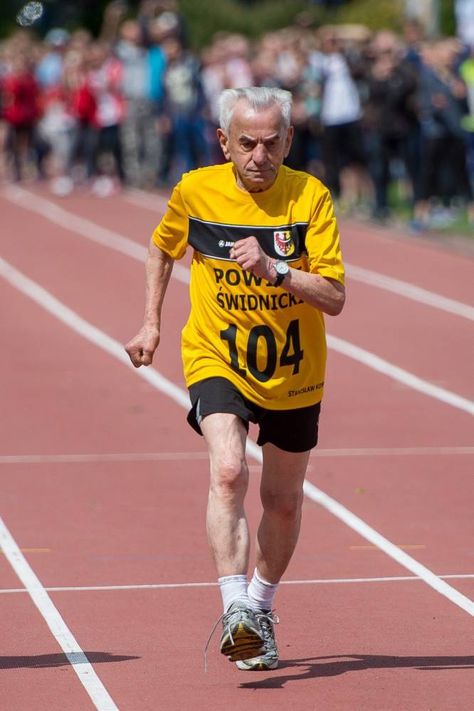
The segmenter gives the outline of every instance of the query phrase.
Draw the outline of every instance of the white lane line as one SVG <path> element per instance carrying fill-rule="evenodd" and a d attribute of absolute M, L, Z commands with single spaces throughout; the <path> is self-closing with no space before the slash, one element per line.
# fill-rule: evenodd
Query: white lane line
<path fill-rule="evenodd" d="M 45 199 L 34 195 L 19 187 L 8 187 L 3 190 L 4 196 L 26 208 L 36 212 L 67 229 L 74 231 L 92 241 L 116 250 L 139 261 L 144 261 L 146 250 L 135 242 L 112 231 L 97 226 L 92 222 L 68 212 Z M 468 413 L 474 415 L 474 402 L 457 394 L 435 385 L 413 374 L 366 350 L 340 338 L 328 335 L 327 339 L 328 347 L 415 390 Z M 189 284 L 189 269 L 176 262 L 173 269 L 172 276 L 181 282 Z M 27 202 L 23 201 L 26 196 Z"/>
<path fill-rule="evenodd" d="M 304 481 L 304 493 L 312 500 L 321 505 L 363 537 L 422 580 L 428 585 L 474 617 L 474 602 L 449 585 L 425 566 L 421 564 L 387 539 L 338 502 L 327 495 L 308 481 Z"/>
<path fill-rule="evenodd" d="M 0 544 L 4 554 L 43 618 L 68 660 L 94 705 L 100 711 L 118 711 L 118 708 L 100 680 L 92 666 L 51 600 L 47 592 L 36 575 L 31 568 L 1 518 L 0 519 Z"/>
<path fill-rule="evenodd" d="M 0 272 L 11 284 L 90 342 L 106 351 L 185 409 L 189 409 L 189 399 L 187 393 L 153 369 L 147 368 L 134 369 L 129 362 L 122 345 L 83 319 L 40 286 L 19 272 L 0 257 Z M 364 538 L 375 545 L 393 559 L 419 577 L 428 585 L 469 614 L 474 616 L 474 603 L 438 577 L 428 569 L 386 539 L 347 509 L 306 480 L 303 487 L 306 496 L 325 508 Z M 247 452 L 258 462 L 262 461 L 262 451 L 252 440 L 247 441 Z"/>
<path fill-rule="evenodd" d="M 123 462 L 133 462 L 195 460 L 204 460 L 209 457 L 206 451 L 195 451 L 193 452 L 158 452 L 92 453 L 36 454 L 8 455 L 0 455 L 0 465 L 27 464 L 60 463 Z M 313 452 L 312 456 L 320 458 L 342 457 L 349 458 L 353 457 L 406 456 L 437 456 L 470 455 L 474 454 L 474 446 L 447 446 L 445 447 L 367 448 L 337 449 L 320 449 Z"/>
<path fill-rule="evenodd" d="M 342 339 L 328 334 L 327 339 L 328 346 L 332 349 L 406 386 L 412 389 L 474 416 L 474 401 L 468 399 L 444 388 L 435 385 L 362 348 Z"/>
<path fill-rule="evenodd" d="M 429 446 L 427 447 L 397 447 L 375 448 L 353 448 L 327 449 L 315 450 L 314 456 L 331 457 L 356 457 L 360 456 L 364 457 L 383 456 L 418 456 L 449 455 L 470 455 L 474 454 L 474 446 Z"/>
<path fill-rule="evenodd" d="M 163 196 L 158 194 L 145 192 L 138 189 L 130 189 L 124 193 L 124 197 L 127 202 L 149 209 L 160 217 L 166 211 L 169 200 Z"/>
<path fill-rule="evenodd" d="M 26 455 L 0 455 L 0 465 L 25 464 L 62 463 L 63 464 L 72 463 L 129 462 L 170 461 L 188 460 L 192 461 L 209 459 L 207 452 L 198 451 L 200 452 L 174 452 L 152 453 L 104 453 L 76 454 Z"/>
<path fill-rule="evenodd" d="M 181 589 L 204 588 L 213 588 L 218 586 L 218 582 L 189 582 L 187 583 L 167 583 L 145 584 L 115 585 L 87 586 L 58 586 L 43 588 L 48 592 L 89 592 L 137 590 Z M 282 580 L 280 585 L 335 585 L 381 583 L 402 582 L 424 582 L 417 576 L 387 576 L 383 577 L 357 578 L 319 579 Z M 448 575 L 438 575 L 442 579 L 453 579 L 457 580 L 474 579 L 474 574 L 450 574 Z M 25 588 L 6 588 L 0 590 L 0 594 L 16 594 L 28 592 Z"/>
<path fill-rule="evenodd" d="M 474 307 L 459 301 L 451 299 L 404 281 L 345 262 L 349 278 L 393 293 L 406 298 L 467 319 L 474 321 Z"/>
<path fill-rule="evenodd" d="M 2 195 L 22 208 L 36 213 L 67 230 L 78 234 L 90 241 L 116 251 L 143 263 L 146 257 L 147 251 L 146 247 L 116 232 L 100 226 L 86 218 L 80 217 L 58 206 L 52 202 L 19 187 L 7 186 L 2 190 Z M 189 269 L 176 262 L 173 269 L 173 277 L 179 281 L 189 284 Z"/>
<path fill-rule="evenodd" d="M 428 585 L 462 609 L 474 617 L 474 602 L 449 585 L 428 569 L 391 542 L 337 501 L 315 486 L 306 479 L 304 483 L 304 493 L 309 499 L 323 507 L 356 532 L 422 580 Z M 247 451 L 258 461 L 262 461 L 262 455 L 261 451 L 254 442 L 248 442 Z"/>
<path fill-rule="evenodd" d="M 38 304 L 61 321 L 67 326 L 92 343 L 100 347 L 145 380 L 183 406 L 189 409 L 189 397 L 185 392 L 154 369 L 146 368 L 135 369 L 131 364 L 127 354 L 121 344 L 82 318 L 57 299 L 53 295 L 38 284 L 24 275 L 0 257 L 0 274 L 13 286 L 32 299 Z"/>

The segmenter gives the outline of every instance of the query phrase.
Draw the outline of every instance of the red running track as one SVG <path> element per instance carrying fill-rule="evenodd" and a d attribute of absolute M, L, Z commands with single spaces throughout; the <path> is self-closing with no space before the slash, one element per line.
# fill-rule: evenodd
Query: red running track
<path fill-rule="evenodd" d="M 240 672 L 217 653 L 217 638 L 211 642 L 205 674 L 202 650 L 221 606 L 203 528 L 207 491 L 207 463 L 203 443 L 186 425 L 178 388 L 183 389 L 178 337 L 187 312 L 186 271 L 176 271 L 165 307 L 163 341 L 154 366 L 167 380 L 145 379 L 121 360 L 121 346 L 139 326 L 143 307 L 143 252 L 164 205 L 163 197 L 135 193 L 102 200 L 79 194 L 60 201 L 36 188 L 4 187 L 1 192 L 1 289 L 3 346 L 0 352 L 3 404 L 0 457 L 1 535 L 6 555 L 2 557 L 0 597 L 3 640 L 0 668 L 3 707 L 9 711 L 78 711 L 119 708 L 123 711 L 244 708 L 346 711 L 465 711 L 474 696 L 473 614 L 474 580 L 473 557 L 473 303 L 472 259 L 402 235 L 355 224 L 343 224 L 343 249 L 349 268 L 347 308 L 341 317 L 327 320 L 331 346 L 320 445 L 310 462 L 308 495 L 299 546 L 278 594 L 280 669 L 256 675 Z M 253 458 L 248 513 L 253 531 L 259 514 L 257 459 Z M 327 508 L 336 502 L 343 507 L 340 519 Z"/>

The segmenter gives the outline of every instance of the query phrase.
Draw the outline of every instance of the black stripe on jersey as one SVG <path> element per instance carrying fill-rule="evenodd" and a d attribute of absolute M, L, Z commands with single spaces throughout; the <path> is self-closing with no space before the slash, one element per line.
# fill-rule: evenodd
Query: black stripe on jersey
<path fill-rule="evenodd" d="M 299 258 L 302 254 L 306 254 L 305 239 L 308 223 L 296 223 L 289 225 L 265 227 L 260 226 L 236 225 L 203 221 L 197 218 L 189 217 L 189 230 L 188 243 L 198 252 L 209 257 L 225 260 L 229 259 L 229 250 L 236 241 L 251 236 L 255 236 L 263 250 L 269 256 L 284 260 L 294 260 Z M 278 233 L 284 234 L 284 244 L 279 240 Z M 279 243 L 281 245 L 278 251 L 276 247 Z"/>

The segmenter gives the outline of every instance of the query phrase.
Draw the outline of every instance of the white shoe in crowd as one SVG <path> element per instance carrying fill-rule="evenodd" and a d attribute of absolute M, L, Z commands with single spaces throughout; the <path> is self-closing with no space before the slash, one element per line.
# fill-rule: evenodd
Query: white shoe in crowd
<path fill-rule="evenodd" d="M 65 197 L 69 195 L 72 191 L 74 187 L 73 181 L 70 177 L 66 176 L 61 176 L 52 180 L 50 187 L 52 193 L 59 197 Z"/>
<path fill-rule="evenodd" d="M 116 190 L 114 182 L 109 176 L 101 176 L 95 180 L 92 186 L 92 191 L 94 195 L 98 197 L 103 198 L 109 197 L 114 194 Z"/>

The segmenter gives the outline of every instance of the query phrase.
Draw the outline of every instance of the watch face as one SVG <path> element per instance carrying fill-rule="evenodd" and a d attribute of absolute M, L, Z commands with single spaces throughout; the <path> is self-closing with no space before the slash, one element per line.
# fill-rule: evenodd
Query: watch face
<path fill-rule="evenodd" d="M 289 269 L 289 267 L 287 263 L 282 261 L 277 261 L 275 264 L 275 269 L 278 275 L 284 275 L 288 273 Z"/>

